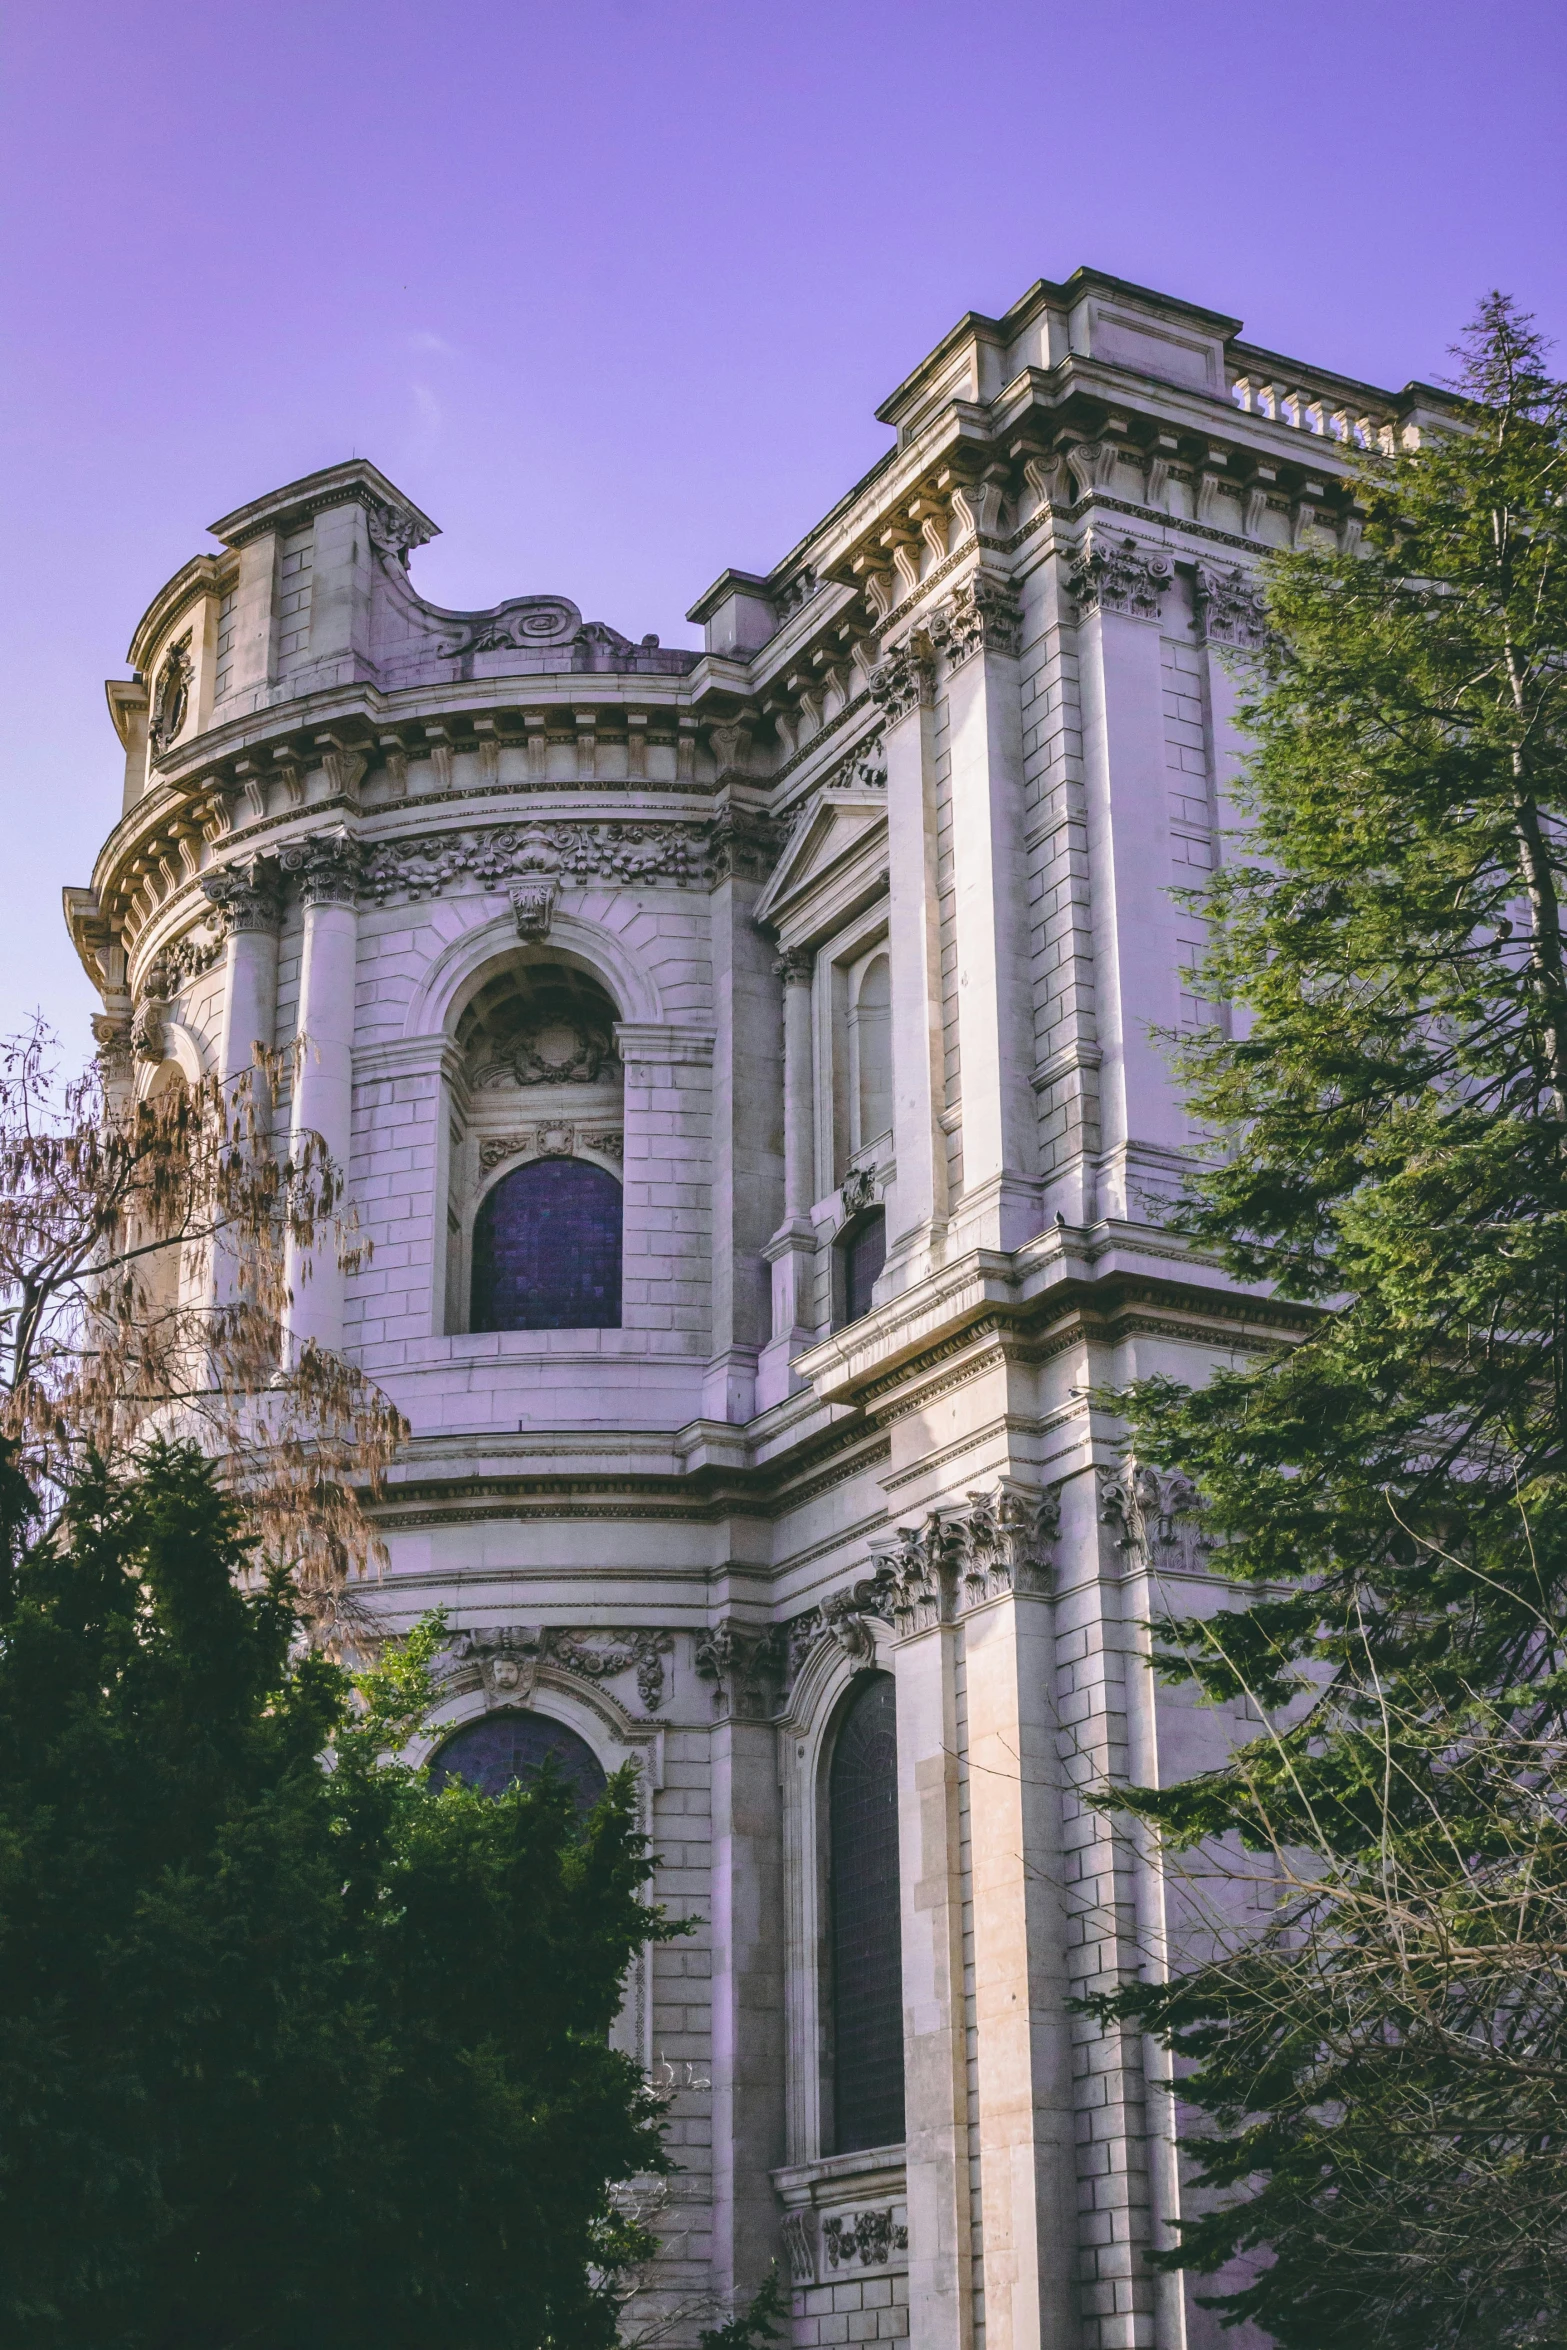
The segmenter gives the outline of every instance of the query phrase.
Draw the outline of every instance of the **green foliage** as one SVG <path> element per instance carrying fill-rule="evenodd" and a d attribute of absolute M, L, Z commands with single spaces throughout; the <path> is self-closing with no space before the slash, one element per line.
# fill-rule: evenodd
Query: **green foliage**
<path fill-rule="evenodd" d="M 1268 565 L 1269 639 L 1243 716 L 1257 746 L 1244 788 L 1250 860 L 1222 871 L 1205 900 L 1213 944 L 1199 987 L 1236 1016 L 1179 1049 L 1181 1073 L 1218 1146 L 1179 1220 L 1234 1271 L 1301 1303 L 1311 1326 L 1300 1343 L 1192 1393 L 1154 1381 L 1127 1398 L 1137 1454 L 1184 1470 L 1205 1497 L 1218 1567 L 1249 1592 L 1243 1604 L 1161 1626 L 1163 1670 L 1265 1708 L 1267 1727 L 1224 1767 L 1166 1792 L 1119 1798 L 1177 1848 L 1222 1835 L 1247 1898 L 1272 1910 L 1263 1932 L 1220 1932 L 1206 1963 L 1103 2004 L 1105 2016 L 1142 2021 L 1194 2068 L 1180 2090 L 1206 2119 L 1198 2167 L 1221 2204 L 1189 2228 L 1180 2261 L 1210 2272 L 1238 2252 L 1261 2264 L 1220 2306 L 1297 2350 L 1438 2350 L 1567 2340 L 1567 2193 L 1563 2193 L 1567 1852 L 1559 1829 L 1567 1787 L 1567 994 L 1559 907 L 1567 824 L 1567 388 L 1551 381 L 1528 322 L 1492 296 L 1463 347 L 1464 428 L 1366 463 L 1366 547 L 1357 557 L 1277 556 Z"/>
<path fill-rule="evenodd" d="M 490 1801 L 454 1784 L 437 1793 L 401 1756 L 427 1704 L 432 1622 L 355 1684 L 303 1644 L 285 1584 L 240 1587 L 250 1562 L 233 1507 L 195 1451 L 156 1445 L 128 1484 L 94 1471 L 74 1490 L 58 1537 L 28 1550 L 19 1538 L 24 1499 L 0 1472 L 10 1584 L 0 1611 L 0 2335 L 19 2350 L 224 2350 L 241 2345 L 505 2345 L 585 2350 L 613 2341 L 617 2275 L 648 2249 L 607 2199 L 611 2181 L 662 2167 L 657 2107 L 634 2064 L 606 2043 L 627 1963 L 642 1941 L 675 1932 L 638 1897 L 648 1862 L 623 1774 L 583 1825 L 558 1779 Z"/>
<path fill-rule="evenodd" d="M 777 2338 L 784 2325 L 787 2314 L 778 2275 L 774 2269 L 746 2306 L 721 2328 L 702 2331 L 699 2337 L 700 2350 L 762 2350 Z"/>

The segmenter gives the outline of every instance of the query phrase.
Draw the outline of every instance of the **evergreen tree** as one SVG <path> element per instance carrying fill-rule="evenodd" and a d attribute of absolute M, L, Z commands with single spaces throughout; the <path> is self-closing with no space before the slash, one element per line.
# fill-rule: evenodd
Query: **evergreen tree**
<path fill-rule="evenodd" d="M 1198 2179 L 1216 2192 L 1169 2262 L 1209 2273 L 1241 2253 L 1253 2272 L 1219 2307 L 1264 2326 L 1286 2350 L 1434 2350 L 1567 2342 L 1567 997 L 1560 904 L 1567 839 L 1567 399 L 1527 318 L 1493 295 L 1465 341 L 1456 429 L 1369 458 L 1359 488 L 1366 538 L 1358 556 L 1278 555 L 1268 565 L 1269 636 L 1243 717 L 1256 743 L 1244 789 L 1250 845 L 1206 895 L 1212 943 L 1199 991 L 1239 1015 L 1179 1050 L 1182 1077 L 1217 1146 L 1178 1219 L 1195 1240 L 1303 1308 L 1303 1339 L 1194 1393 L 1154 1381 L 1126 1398 L 1136 1455 L 1190 1477 L 1238 1604 L 1163 1625 L 1161 1670 L 1261 1708 L 1264 1727 L 1221 1768 L 1169 1791 L 1101 1798 L 1152 1823 L 1169 1855 L 1198 1844 L 1271 1912 L 1261 1932 L 1232 1924 L 1170 1978 L 1131 1985 L 1100 2012 L 1153 2030 L 1180 2058 Z"/>
<path fill-rule="evenodd" d="M 437 2344 L 585 2350 L 614 2341 L 618 2279 L 649 2247 L 614 2211 L 612 2182 L 662 2167 L 656 2099 L 607 2037 L 633 1952 L 675 1930 L 638 1897 L 648 1864 L 624 1773 L 584 1824 L 558 1778 L 491 1800 L 451 1783 L 437 1795 L 401 1755 L 429 1700 L 425 1663 L 442 1632 L 436 1618 L 355 1685 L 305 1642 L 282 1575 L 253 1590 L 235 1505 L 195 1450 L 158 1444 L 132 1482 L 89 1473 L 46 1540 L 24 1542 L 27 1496 L 8 1461 L 0 1483 L 6 1575 L 0 1598 L 0 2336 L 17 2350 L 316 2350 Z"/>

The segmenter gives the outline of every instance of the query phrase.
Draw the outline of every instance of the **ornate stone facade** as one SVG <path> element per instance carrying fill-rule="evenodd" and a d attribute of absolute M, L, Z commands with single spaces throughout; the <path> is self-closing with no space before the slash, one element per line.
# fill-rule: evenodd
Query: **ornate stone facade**
<path fill-rule="evenodd" d="M 1184 977 L 1202 942 L 1179 898 L 1222 858 L 1245 658 L 1263 641 L 1257 560 L 1271 547 L 1356 545 L 1352 448 L 1423 427 L 1425 394 L 1350 387 L 1239 343 L 1239 324 L 1086 271 L 960 326 L 883 406 L 897 446 L 771 574 L 726 573 L 693 607 L 701 651 L 627 637 L 553 593 L 455 613 L 420 597 L 409 558 L 436 526 L 368 462 L 343 464 L 241 507 L 150 606 L 110 700 L 127 759 L 120 821 L 67 916 L 105 1005 L 94 1034 L 115 1087 L 244 1065 L 259 1042 L 293 1071 L 272 1115 L 327 1142 L 373 1253 L 298 1290 L 300 1334 L 351 1351 L 412 1422 L 381 1516 L 391 1564 L 363 1598 L 392 1627 L 445 1607 L 438 1732 L 520 1705 L 575 1730 L 605 1769 L 634 1764 L 664 1901 L 697 1928 L 634 1969 L 620 2035 L 668 2098 L 673 2178 L 623 2189 L 661 2239 L 637 2323 L 682 2350 L 727 2299 L 785 2260 L 797 2345 L 907 2338 L 924 2350 L 1196 2350 L 1214 2337 L 1181 2285 L 1146 2268 L 1180 2210 L 1172 2114 L 1139 2041 L 1106 2042 L 1068 2004 L 1157 1961 L 1181 1914 L 1140 1847 L 1086 1800 L 1108 1776 L 1156 1779 L 1212 1760 L 1228 1728 L 1155 1687 L 1143 1627 L 1161 1604 L 1208 1605 L 1214 1560 L 1191 1497 L 1156 1464 L 1123 1461 L 1105 1390 L 1158 1370 L 1190 1380 L 1290 1326 L 1181 1248 L 1163 1223 L 1192 1139 L 1154 1034 L 1204 1016 Z M 870 1672 L 895 1683 L 903 2035 L 906 2138 L 868 2149 L 835 2140 L 833 1919 L 852 1870 L 830 1827 L 834 1738 Z M 622 1204 L 619 1314 L 592 1328 L 470 1328 L 486 1202 L 577 1180 Z"/>

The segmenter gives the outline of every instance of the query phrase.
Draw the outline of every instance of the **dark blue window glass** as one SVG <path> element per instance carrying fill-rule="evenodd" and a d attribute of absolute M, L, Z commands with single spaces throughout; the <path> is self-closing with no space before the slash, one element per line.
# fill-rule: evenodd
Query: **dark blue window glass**
<path fill-rule="evenodd" d="M 883 1269 L 886 1253 L 886 1227 L 884 1210 L 875 1209 L 864 1216 L 840 1242 L 842 1265 L 843 1321 L 846 1325 L 871 1310 L 873 1285 Z"/>
<path fill-rule="evenodd" d="M 892 1677 L 878 1673 L 863 1678 L 844 1713 L 829 1771 L 830 1935 L 833 2030 L 834 2149 L 838 2154 L 900 2142 L 904 2136 L 903 2020 L 895 1698 Z"/>
<path fill-rule="evenodd" d="M 509 1173 L 483 1199 L 474 1226 L 471 1329 L 476 1331 L 620 1327 L 621 1318 L 622 1196 L 620 1184 L 605 1170 L 577 1158 L 537 1160 Z"/>
<path fill-rule="evenodd" d="M 553 1759 L 561 1778 L 573 1790 L 580 1810 L 588 1811 L 604 1792 L 607 1778 L 592 1750 L 575 1732 L 552 1718 L 510 1707 L 464 1726 L 443 1744 L 430 1763 L 431 1785 L 437 1789 L 456 1777 L 485 1795 L 500 1795 L 517 1780 L 526 1786 L 548 1756 Z"/>

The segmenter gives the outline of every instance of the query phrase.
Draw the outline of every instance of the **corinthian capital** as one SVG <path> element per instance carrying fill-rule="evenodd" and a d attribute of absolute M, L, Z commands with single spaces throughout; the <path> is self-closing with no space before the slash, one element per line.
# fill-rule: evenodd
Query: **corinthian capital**
<path fill-rule="evenodd" d="M 1144 618 L 1159 618 L 1162 593 L 1172 584 L 1173 567 L 1167 555 L 1143 545 L 1133 536 L 1102 537 L 1095 533 L 1083 542 L 1068 572 L 1068 591 L 1083 616 L 1096 609 L 1117 611 Z"/>
<path fill-rule="evenodd" d="M 353 904 L 359 880 L 361 856 L 359 843 L 343 830 L 311 834 L 282 848 L 278 861 L 284 871 L 298 875 L 302 897 L 307 905 Z"/>
<path fill-rule="evenodd" d="M 944 654 L 951 668 L 958 667 L 980 651 L 1015 657 L 1021 643 L 1021 613 L 1017 595 L 1009 584 L 980 574 L 960 584 L 932 617 L 931 634 L 936 648 Z"/>
<path fill-rule="evenodd" d="M 1201 636 L 1207 642 L 1223 642 L 1252 651 L 1261 647 L 1268 632 L 1263 591 L 1256 577 L 1238 566 L 1221 566 L 1200 562 L 1196 565 L 1194 594 Z"/>
<path fill-rule="evenodd" d="M 897 722 L 917 707 L 928 706 L 933 696 L 934 667 L 926 640 L 910 635 L 884 650 L 882 660 L 870 676 L 871 692 L 888 725 Z"/>
<path fill-rule="evenodd" d="M 273 931 L 278 927 L 280 916 L 279 877 L 274 860 L 257 858 L 229 863 L 202 876 L 200 886 L 203 894 L 222 919 L 228 933 Z"/>

